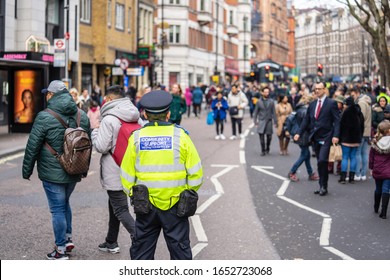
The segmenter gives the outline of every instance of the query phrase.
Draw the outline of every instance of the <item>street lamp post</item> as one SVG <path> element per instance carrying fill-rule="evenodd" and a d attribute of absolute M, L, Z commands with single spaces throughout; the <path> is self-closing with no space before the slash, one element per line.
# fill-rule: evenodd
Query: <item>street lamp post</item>
<path fill-rule="evenodd" d="M 269 56 L 270 54 L 270 59 L 272 59 L 272 52 L 273 38 L 272 31 L 269 31 L 269 36 L 270 40 L 269 43 L 270 49 Z"/>
<path fill-rule="evenodd" d="M 216 0 L 216 25 L 215 29 L 216 35 L 216 41 L 215 60 L 214 75 L 218 75 L 218 32 L 219 14 L 219 5 L 218 0 Z"/>
<path fill-rule="evenodd" d="M 161 28 L 162 26 L 161 41 L 161 68 L 162 66 L 161 75 L 161 84 L 165 83 L 164 82 L 164 46 L 165 42 L 164 33 L 164 0 L 162 2 L 162 21 Z"/>
<path fill-rule="evenodd" d="M 247 23 L 248 17 L 245 15 L 243 18 L 244 39 L 243 50 L 244 72 L 244 79 L 246 76 L 246 67 L 247 51 L 246 39 L 247 27 Z"/>

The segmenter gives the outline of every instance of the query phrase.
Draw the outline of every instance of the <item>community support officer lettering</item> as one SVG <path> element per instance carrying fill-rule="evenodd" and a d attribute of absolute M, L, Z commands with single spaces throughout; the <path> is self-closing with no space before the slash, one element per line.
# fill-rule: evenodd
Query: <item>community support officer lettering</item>
<path fill-rule="evenodd" d="M 160 136 L 156 137 L 141 137 L 140 140 L 140 150 L 168 150 L 172 149 L 172 137 L 166 136 Z"/>

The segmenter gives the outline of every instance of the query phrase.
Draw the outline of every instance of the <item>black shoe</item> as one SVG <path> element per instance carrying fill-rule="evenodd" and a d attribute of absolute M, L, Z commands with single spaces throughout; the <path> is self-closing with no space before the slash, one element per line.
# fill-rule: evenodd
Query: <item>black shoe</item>
<path fill-rule="evenodd" d="M 319 189 L 315 191 L 314 190 L 314 194 L 319 194 L 320 193 L 320 189 Z"/>
<path fill-rule="evenodd" d="M 266 154 L 266 152 L 262 152 L 261 155 L 261 156 L 265 156 Z"/>
<path fill-rule="evenodd" d="M 320 197 L 321 196 L 325 196 L 328 192 L 326 188 L 322 187 L 321 188 L 319 192 Z"/>

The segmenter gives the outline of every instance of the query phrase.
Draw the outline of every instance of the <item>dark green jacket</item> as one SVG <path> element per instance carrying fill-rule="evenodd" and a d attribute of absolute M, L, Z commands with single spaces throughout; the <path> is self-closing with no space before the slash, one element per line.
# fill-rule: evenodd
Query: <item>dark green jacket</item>
<path fill-rule="evenodd" d="M 61 154 L 63 153 L 63 140 L 65 129 L 61 123 L 53 116 L 49 112 L 41 111 L 36 117 L 26 146 L 22 170 L 24 179 L 29 179 L 33 172 L 36 160 L 39 180 L 57 183 L 66 183 L 79 182 L 82 176 L 76 175 L 70 175 L 65 172 L 58 161 L 50 152 L 44 144 L 48 142 L 54 150 Z M 67 89 L 53 95 L 49 101 L 47 107 L 61 116 L 64 121 L 74 128 L 76 127 L 77 107 Z M 90 134 L 90 122 L 85 112 L 81 111 L 81 119 L 80 126 Z"/>
<path fill-rule="evenodd" d="M 170 110 L 171 114 L 170 119 L 174 121 L 177 121 L 182 119 L 182 113 L 183 115 L 186 111 L 186 103 L 184 98 L 182 98 L 182 96 L 174 94 L 172 94 L 173 98 L 172 102 L 170 106 Z"/>

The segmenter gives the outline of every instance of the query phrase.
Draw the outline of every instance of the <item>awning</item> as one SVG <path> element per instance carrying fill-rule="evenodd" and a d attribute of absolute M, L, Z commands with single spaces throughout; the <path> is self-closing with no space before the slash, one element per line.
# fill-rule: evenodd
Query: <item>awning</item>
<path fill-rule="evenodd" d="M 241 74 L 237 69 L 229 68 L 225 68 L 225 72 L 230 74 L 233 75 L 240 76 Z"/>

